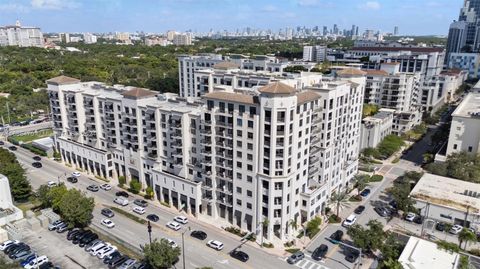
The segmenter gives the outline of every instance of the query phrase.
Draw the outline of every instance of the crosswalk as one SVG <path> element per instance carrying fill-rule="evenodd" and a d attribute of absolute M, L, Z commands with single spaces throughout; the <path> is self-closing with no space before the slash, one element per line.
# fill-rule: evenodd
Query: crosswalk
<path fill-rule="evenodd" d="M 305 255 L 305 258 L 293 265 L 299 268 L 306 269 L 329 269 L 329 268 L 322 265 L 323 264 L 320 264 L 325 262 L 322 260 L 318 261 L 318 262 L 311 259 L 311 256 L 307 255 Z M 283 259 L 286 261 L 287 258 Z"/>

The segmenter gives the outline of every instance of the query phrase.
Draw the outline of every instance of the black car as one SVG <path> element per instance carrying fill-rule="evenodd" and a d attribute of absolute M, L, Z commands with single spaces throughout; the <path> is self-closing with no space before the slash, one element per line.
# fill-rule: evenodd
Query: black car
<path fill-rule="evenodd" d="M 118 191 L 117 193 L 116 191 L 116 196 L 121 196 L 127 198 L 129 197 L 129 194 L 127 192 L 123 191 Z"/>
<path fill-rule="evenodd" d="M 367 197 L 371 192 L 371 190 L 367 188 L 368 189 L 364 189 L 360 194 L 360 196 L 365 197 Z"/>
<path fill-rule="evenodd" d="M 439 222 L 438 222 L 435 227 L 436 229 L 437 230 L 443 232 L 445 229 L 445 223 Z"/>
<path fill-rule="evenodd" d="M 119 258 L 123 255 L 120 252 L 116 251 L 111 254 L 107 256 L 103 259 L 103 263 L 106 264 L 113 260 L 117 258 Z"/>
<path fill-rule="evenodd" d="M 396 201 L 394 200 L 393 200 L 389 202 L 389 204 L 393 209 L 397 209 L 398 207 L 398 205 Z"/>
<path fill-rule="evenodd" d="M 10 252 L 8 256 L 12 259 L 16 254 L 24 251 L 28 251 L 30 250 L 30 246 L 29 246 L 25 244 L 23 245 L 22 245 L 16 248 Z"/>
<path fill-rule="evenodd" d="M 363 213 L 364 209 L 365 211 L 365 206 L 360 205 L 360 206 L 357 207 L 354 211 L 355 214 L 359 214 Z"/>
<path fill-rule="evenodd" d="M 88 230 L 83 233 L 79 234 L 77 234 L 72 241 L 73 244 L 79 244 L 82 239 L 88 236 L 93 233 L 92 231 Z"/>
<path fill-rule="evenodd" d="M 205 240 L 207 238 L 207 234 L 205 232 L 198 230 L 196 230 L 191 232 L 191 236 L 200 240 Z"/>
<path fill-rule="evenodd" d="M 14 151 L 18 150 L 17 149 L 17 147 L 15 146 L 11 146 L 10 145 L 9 150 Z"/>
<path fill-rule="evenodd" d="M 7 256 L 8 255 L 16 249 L 18 248 L 27 245 L 24 243 L 20 243 L 16 244 L 13 244 L 5 249 L 4 252 Z"/>
<path fill-rule="evenodd" d="M 344 234 L 345 233 L 341 230 L 337 230 L 337 231 L 333 233 L 330 237 L 330 239 L 337 241 L 341 241 Z"/>
<path fill-rule="evenodd" d="M 77 183 L 78 181 L 79 180 L 75 177 L 67 177 L 67 181 L 71 183 Z"/>
<path fill-rule="evenodd" d="M 381 207 L 376 207 L 374 208 L 375 212 L 376 212 L 382 217 L 386 217 L 390 215 L 391 214 L 390 212 L 387 208 L 380 206 Z"/>
<path fill-rule="evenodd" d="M 0 146 L 3 146 L 4 144 L 4 142 L 2 141 L 0 141 Z"/>
<path fill-rule="evenodd" d="M 119 259 L 113 260 L 109 263 L 108 264 L 109 266 L 114 268 L 121 265 L 121 264 L 130 259 L 130 257 L 126 255 L 122 256 Z"/>
<path fill-rule="evenodd" d="M 105 208 L 101 210 L 101 214 L 109 218 L 115 217 L 114 216 L 115 214 L 114 213 L 111 209 L 107 208 Z"/>
<path fill-rule="evenodd" d="M 37 268 L 42 269 L 47 269 L 54 268 L 54 266 L 52 262 L 47 262 L 42 264 Z"/>
<path fill-rule="evenodd" d="M 312 256 L 313 259 L 319 261 L 317 260 L 322 260 L 320 259 L 324 258 L 328 251 L 328 246 L 324 244 L 322 244 L 313 251 Z"/>
<path fill-rule="evenodd" d="M 69 234 L 67 234 L 67 240 L 69 240 L 69 241 L 74 239 L 78 234 L 84 232 L 83 230 L 75 230 Z"/>
<path fill-rule="evenodd" d="M 422 224 L 423 222 L 423 217 L 419 215 L 418 215 L 414 218 L 413 222 L 417 224 Z"/>
<path fill-rule="evenodd" d="M 39 156 L 35 156 L 34 155 L 33 160 L 37 161 L 41 161 L 41 157 Z"/>
<path fill-rule="evenodd" d="M 36 168 L 42 168 L 42 164 L 39 162 L 35 162 L 31 164 L 33 165 L 32 166 Z"/>
<path fill-rule="evenodd" d="M 98 235 L 95 233 L 93 233 L 88 236 L 83 238 L 79 243 L 79 247 L 83 247 L 82 248 L 86 245 L 95 240 L 98 239 Z"/>
<path fill-rule="evenodd" d="M 357 260 L 359 256 L 359 252 L 357 251 L 349 251 L 346 256 L 345 259 L 350 262 L 353 263 L 357 261 L 355 260 Z"/>
<path fill-rule="evenodd" d="M 159 221 L 159 217 L 155 214 L 148 214 L 146 218 L 151 221 L 154 222 L 155 222 Z"/>
<path fill-rule="evenodd" d="M 247 262 L 249 258 L 248 254 L 242 251 L 240 251 L 234 250 L 230 252 L 230 256 L 243 262 Z"/>
<path fill-rule="evenodd" d="M 97 192 L 99 191 L 99 187 L 96 185 L 89 185 L 87 188 L 87 190 L 89 190 L 93 192 Z"/>
<path fill-rule="evenodd" d="M 67 233 L 67 237 L 71 235 L 73 233 L 74 233 L 78 232 L 79 228 L 71 228 L 73 229 L 69 229 Z"/>

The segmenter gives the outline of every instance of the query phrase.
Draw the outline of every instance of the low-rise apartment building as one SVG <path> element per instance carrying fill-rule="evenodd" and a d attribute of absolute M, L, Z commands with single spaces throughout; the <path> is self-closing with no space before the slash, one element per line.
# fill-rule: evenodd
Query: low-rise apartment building
<path fill-rule="evenodd" d="M 367 148 L 374 148 L 388 135 L 392 134 L 393 128 L 393 122 L 395 110 L 389 109 L 380 109 L 380 111 L 373 116 L 367 117 L 362 120 L 361 133 L 360 146 L 360 150 Z"/>
<path fill-rule="evenodd" d="M 278 81 L 253 88 L 246 92 L 233 89 L 218 89 L 205 94 L 200 98 L 182 98 L 174 94 L 161 94 L 144 89 L 119 85 L 109 86 L 96 82 L 82 82 L 76 79 L 62 76 L 47 81 L 56 137 L 55 142 L 64 162 L 95 175 L 115 180 L 120 176 L 140 182 L 144 191 L 148 187 L 153 188 L 155 198 L 200 219 L 207 219 L 224 226 L 234 225 L 251 232 L 258 232 L 264 219 L 269 219 L 269 225 L 263 229 L 268 240 L 278 239 L 285 240 L 294 234 L 290 221 L 304 222 L 324 212 L 331 194 L 348 189 L 351 179 L 357 173 L 361 114 L 365 77 L 351 76 L 346 79 L 325 79 L 306 89 L 293 87 Z"/>

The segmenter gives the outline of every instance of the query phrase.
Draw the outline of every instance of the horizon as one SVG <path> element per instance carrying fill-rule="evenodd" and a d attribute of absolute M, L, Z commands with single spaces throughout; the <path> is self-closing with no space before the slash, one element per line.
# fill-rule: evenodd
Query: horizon
<path fill-rule="evenodd" d="M 337 2 L 330 0 L 264 0 L 259 3 L 249 0 L 245 0 L 240 3 L 233 0 L 138 0 L 133 3 L 126 0 L 2 0 L 0 4 L 0 25 L 13 25 L 17 19 L 24 25 L 40 27 L 43 32 L 48 33 L 68 32 L 79 33 L 137 32 L 162 33 L 168 30 L 202 32 L 234 31 L 247 28 L 276 31 L 289 27 L 294 29 L 298 26 L 310 28 L 327 26 L 330 30 L 336 23 L 340 30 L 351 29 L 352 25 L 358 25 L 361 33 L 367 29 L 384 32 L 392 32 L 395 26 L 399 26 L 399 36 L 446 36 L 451 22 L 457 19 L 463 1 L 439 0 L 425 1 L 405 0 L 401 2 L 386 0 L 341 0 Z"/>

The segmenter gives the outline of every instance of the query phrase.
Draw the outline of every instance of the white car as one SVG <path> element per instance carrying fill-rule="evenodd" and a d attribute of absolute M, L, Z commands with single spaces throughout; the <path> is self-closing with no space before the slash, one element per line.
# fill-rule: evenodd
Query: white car
<path fill-rule="evenodd" d="M 170 221 L 172 222 L 169 222 L 165 225 L 168 227 L 176 231 L 179 231 L 177 230 L 181 229 L 181 225 L 178 223 L 174 221 Z"/>
<path fill-rule="evenodd" d="M 81 175 L 81 173 L 77 171 L 76 171 L 72 173 L 72 176 L 75 177 L 80 177 Z"/>
<path fill-rule="evenodd" d="M 96 246 L 91 249 L 90 250 L 90 254 L 93 256 L 95 256 L 102 251 L 102 250 L 111 246 L 109 243 L 103 243 L 105 244 L 100 244 Z"/>
<path fill-rule="evenodd" d="M 208 246 L 218 251 L 222 250 L 224 247 L 223 243 L 219 241 L 215 240 L 211 240 L 207 242 L 207 246 Z"/>
<path fill-rule="evenodd" d="M 411 222 L 415 219 L 416 215 L 415 213 L 410 212 L 405 216 L 405 220 Z"/>
<path fill-rule="evenodd" d="M 356 221 L 357 218 L 356 215 L 353 214 L 351 215 L 344 220 L 342 225 L 345 227 L 349 227 L 353 225 Z"/>
<path fill-rule="evenodd" d="M 54 187 L 58 185 L 56 182 L 52 181 L 48 181 L 47 184 L 48 187 Z"/>
<path fill-rule="evenodd" d="M 107 228 L 111 228 L 115 227 L 115 223 L 109 219 L 103 219 L 101 222 L 101 224 L 107 227 Z"/>
<path fill-rule="evenodd" d="M 145 208 L 137 206 L 133 208 L 133 212 L 134 212 L 141 215 L 145 213 L 145 211 L 146 213 Z"/>
<path fill-rule="evenodd" d="M 172 219 L 176 222 L 183 224 L 187 224 L 188 223 L 188 219 L 186 217 L 182 216 L 177 216 Z"/>
<path fill-rule="evenodd" d="M 115 246 L 111 245 L 107 247 L 102 249 L 98 252 L 96 256 L 101 259 L 102 259 L 111 254 L 117 250 L 117 247 Z"/>
<path fill-rule="evenodd" d="M 38 257 L 29 262 L 28 264 L 23 267 L 26 269 L 32 269 L 37 268 L 41 265 L 47 262 L 48 262 L 48 260 L 47 256 L 41 256 L 39 257 Z"/>
<path fill-rule="evenodd" d="M 168 240 L 169 245 L 173 248 L 177 248 L 178 246 L 173 240 L 168 238 L 164 238 L 167 242 Z"/>
<path fill-rule="evenodd" d="M 0 245 L 0 251 L 4 251 L 5 249 L 11 245 L 16 244 L 20 243 L 19 242 L 18 240 L 8 240 L 6 241 L 1 244 Z"/>
<path fill-rule="evenodd" d="M 455 234 L 457 234 L 461 232 L 463 228 L 461 225 L 459 225 L 457 224 L 453 226 L 449 231 L 449 233 L 457 235 Z"/>
<path fill-rule="evenodd" d="M 99 187 L 102 189 L 106 191 L 113 189 L 112 188 L 112 186 L 108 184 L 103 184 Z"/>

